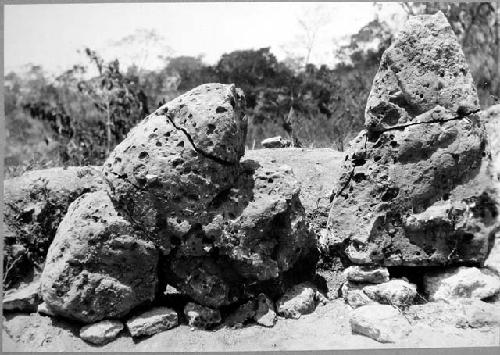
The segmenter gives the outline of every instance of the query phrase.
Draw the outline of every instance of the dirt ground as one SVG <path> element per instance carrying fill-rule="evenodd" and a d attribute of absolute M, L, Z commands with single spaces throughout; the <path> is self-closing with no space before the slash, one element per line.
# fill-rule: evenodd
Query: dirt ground
<path fill-rule="evenodd" d="M 124 330 L 115 341 L 103 346 L 94 346 L 85 342 L 78 337 L 79 328 L 64 321 L 37 314 L 4 315 L 2 335 L 3 351 L 97 351 L 101 352 L 134 351 L 153 352 L 176 351 L 228 351 L 291 350 L 316 350 L 365 348 L 442 347 L 498 346 L 500 342 L 500 329 L 464 329 L 439 325 L 434 327 L 421 323 L 415 323 L 409 336 L 400 342 L 391 344 L 382 344 L 361 335 L 352 335 L 349 323 L 350 308 L 342 300 L 338 299 L 318 307 L 314 313 L 303 316 L 298 320 L 292 320 L 280 318 L 274 328 L 266 328 L 256 325 L 250 325 L 240 329 L 233 329 L 222 326 L 214 331 L 191 330 L 186 324 L 135 342 Z"/>

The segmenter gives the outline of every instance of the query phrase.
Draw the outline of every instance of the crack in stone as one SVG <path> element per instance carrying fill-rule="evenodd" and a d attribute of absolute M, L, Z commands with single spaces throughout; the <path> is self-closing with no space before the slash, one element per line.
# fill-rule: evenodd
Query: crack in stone
<path fill-rule="evenodd" d="M 422 122 L 411 122 L 407 124 L 397 126 L 393 126 L 382 130 L 378 130 L 372 133 L 376 133 L 380 134 L 393 130 L 402 130 L 408 127 L 418 125 L 424 124 L 443 123 L 465 119 L 472 115 L 479 113 L 482 110 L 478 109 L 474 111 L 467 114 L 454 116 L 454 117 L 449 119 L 443 120 L 433 120 Z"/>
<path fill-rule="evenodd" d="M 176 129 L 182 131 L 193 147 L 194 150 L 198 153 L 205 157 L 214 161 L 222 165 L 229 166 L 234 166 L 238 164 L 236 161 L 236 163 L 225 160 L 218 157 L 212 154 L 208 153 L 197 147 L 189 133 L 183 128 L 175 124 L 173 119 L 170 117 L 169 113 L 165 113 L 165 116 L 174 127 Z"/>
<path fill-rule="evenodd" d="M 463 119 L 467 119 L 470 116 L 478 113 L 482 110 L 478 109 L 474 111 L 464 115 L 459 115 L 447 120 L 436 120 L 421 122 L 411 122 L 407 124 L 398 126 L 394 126 L 381 131 L 369 132 L 365 133 L 365 140 L 364 149 L 366 150 L 367 137 L 369 133 L 375 133 L 379 135 L 388 131 L 395 130 L 402 130 L 406 128 L 411 126 L 423 124 L 444 123 L 452 121 L 455 121 Z M 346 182 L 343 187 L 339 191 L 339 192 L 335 194 L 335 198 L 341 196 L 343 192 L 347 189 L 350 183 L 354 176 L 356 166 L 354 166 Z"/>

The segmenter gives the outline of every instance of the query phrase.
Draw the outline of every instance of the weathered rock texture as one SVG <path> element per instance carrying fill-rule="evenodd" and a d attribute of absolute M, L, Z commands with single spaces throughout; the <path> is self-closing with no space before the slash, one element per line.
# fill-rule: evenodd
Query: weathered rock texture
<path fill-rule="evenodd" d="M 158 307 L 133 317 L 127 321 L 127 327 L 132 337 L 150 336 L 155 334 L 172 328 L 178 325 L 178 314 L 173 310 L 166 307 Z"/>
<path fill-rule="evenodd" d="M 489 108 L 481 113 L 481 119 L 485 122 L 486 130 L 488 133 L 488 142 L 493 164 L 494 175 L 496 178 L 497 192 L 500 196 L 500 105 L 496 105 Z M 500 276 L 500 232 L 497 232 L 487 259 L 484 265 L 494 271 Z"/>
<path fill-rule="evenodd" d="M 83 195 L 73 202 L 59 227 L 55 238 L 49 250 L 45 267 L 41 279 L 41 289 L 43 298 L 52 311 L 59 315 L 90 323 L 106 318 L 120 317 L 125 315 L 135 306 L 153 300 L 157 283 L 157 271 L 158 253 L 153 244 L 143 239 L 140 233 L 134 230 L 130 223 L 118 215 L 106 191 L 99 191 Z"/>
<path fill-rule="evenodd" d="M 5 180 L 4 185 L 3 239 L 4 243 L 4 287 L 8 288 L 14 285 L 24 277 L 33 277 L 34 273 L 40 273 L 43 267 L 48 249 L 55 235 L 58 226 L 65 214 L 71 202 L 84 193 L 94 191 L 105 188 L 105 184 L 96 167 L 69 167 L 67 168 L 54 168 L 29 172 L 19 177 Z"/>
<path fill-rule="evenodd" d="M 268 161 L 278 167 L 284 165 L 291 167 L 293 173 L 300 185 L 300 199 L 304 207 L 309 224 L 315 233 L 319 233 L 322 228 L 326 228 L 331 201 L 330 200 L 335 181 L 340 177 L 342 163 L 344 159 L 344 153 L 328 148 L 317 148 L 313 149 L 303 148 L 287 148 L 285 149 L 259 149 L 246 151 L 244 158 L 257 161 Z"/>
<path fill-rule="evenodd" d="M 211 308 L 196 304 L 190 301 L 184 308 L 184 313 L 187 318 L 189 326 L 204 329 L 211 328 L 215 326 L 221 322 L 221 316 L 219 310 Z"/>
<path fill-rule="evenodd" d="M 123 324 L 121 321 L 111 320 L 105 320 L 97 323 L 92 324 L 82 327 L 79 334 L 82 339 L 88 342 L 93 344 L 100 345 L 107 343 L 115 339 L 118 335 L 123 329 Z"/>
<path fill-rule="evenodd" d="M 286 318 L 298 319 L 303 315 L 308 314 L 314 311 L 318 302 L 318 292 L 314 286 L 308 283 L 296 285 L 286 292 L 277 302 L 277 310 L 278 314 Z"/>
<path fill-rule="evenodd" d="M 410 325 L 408 321 L 395 307 L 388 305 L 373 305 L 366 305 L 358 308 L 353 311 L 350 321 L 353 334 L 361 334 L 383 343 L 393 343 L 410 333 Z"/>
<path fill-rule="evenodd" d="M 170 284 L 191 297 L 200 304 L 211 307 L 218 307 L 236 302 L 243 295 L 258 294 L 262 289 L 258 284 L 281 282 L 283 274 L 297 265 L 306 268 L 298 261 L 307 259 L 310 270 L 314 268 L 315 239 L 309 232 L 299 196 L 299 186 L 289 167 L 282 167 L 265 161 L 257 162 L 250 160 L 240 162 L 244 149 L 246 122 L 242 112 L 245 104 L 243 94 L 234 85 L 206 84 L 192 90 L 162 107 L 135 127 L 110 156 L 102 168 L 111 188 L 111 196 L 119 210 L 148 235 L 162 253 L 160 273 L 163 282 Z"/>
<path fill-rule="evenodd" d="M 28 284 L 22 284 L 17 288 L 6 291 L 2 300 L 2 307 L 4 311 L 16 311 L 27 312 L 36 311 L 39 303 L 41 303 L 40 290 L 40 284 L 39 279 Z"/>
<path fill-rule="evenodd" d="M 486 152 L 487 141 L 484 125 L 479 121 L 476 91 L 461 48 L 443 14 L 412 17 L 384 55 L 367 103 L 365 129 L 354 140 L 347 154 L 341 177 L 335 189 L 335 196 L 329 216 L 329 247 L 343 249 L 351 262 L 362 264 L 405 265 L 446 265 L 466 262 L 480 264 L 486 260 L 494 233 L 498 229 L 496 195 L 492 181 L 490 161 Z"/>
<path fill-rule="evenodd" d="M 449 300 L 459 298 L 465 298 L 486 299 L 500 293 L 500 278 L 495 274 L 486 270 L 481 270 L 474 267 L 460 267 L 454 269 L 441 272 L 437 272 L 430 274 L 424 276 L 424 285 L 425 289 L 428 294 L 431 301 L 440 300 Z"/>

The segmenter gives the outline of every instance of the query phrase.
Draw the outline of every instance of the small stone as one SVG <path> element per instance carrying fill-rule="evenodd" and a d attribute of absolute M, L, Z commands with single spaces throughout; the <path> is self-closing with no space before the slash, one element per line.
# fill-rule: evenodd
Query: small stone
<path fill-rule="evenodd" d="M 37 312 L 40 314 L 55 317 L 56 315 L 54 311 L 50 309 L 50 307 L 44 302 L 42 302 L 42 303 L 38 305 Z"/>
<path fill-rule="evenodd" d="M 132 337 L 150 336 L 172 328 L 178 325 L 178 317 L 175 311 L 166 307 L 158 307 L 129 319 L 127 322 L 127 327 Z"/>
<path fill-rule="evenodd" d="M 372 299 L 365 294 L 362 289 L 346 289 L 345 292 L 343 288 L 343 296 L 346 302 L 353 308 L 357 308 L 366 305 L 375 303 Z"/>
<path fill-rule="evenodd" d="M 80 338 L 88 342 L 93 344 L 100 345 L 107 343 L 115 339 L 119 333 L 123 330 L 123 323 L 119 321 L 113 320 L 104 320 L 99 322 L 82 327 L 80 331 Z"/>
<path fill-rule="evenodd" d="M 397 341 L 410 332 L 409 322 L 401 315 L 397 309 L 389 305 L 365 305 L 354 310 L 351 317 L 350 322 L 353 334 L 361 334 L 382 343 L 392 343 Z"/>
<path fill-rule="evenodd" d="M 346 276 L 347 280 L 358 283 L 374 283 L 372 284 L 383 283 L 389 281 L 389 273 L 387 268 L 383 267 L 379 267 L 375 268 L 366 266 L 350 266 L 344 271 Z"/>
<path fill-rule="evenodd" d="M 301 315 L 308 314 L 314 311 L 316 307 L 316 289 L 311 284 L 306 283 L 295 286 L 289 290 L 279 299 L 277 308 L 278 314 L 286 318 L 290 318 L 297 319 L 301 317 Z"/>
<path fill-rule="evenodd" d="M 277 320 L 277 316 L 275 310 L 274 304 L 266 295 L 261 293 L 258 297 L 258 307 L 254 318 L 257 323 L 263 326 L 268 327 L 273 327 Z"/>
<path fill-rule="evenodd" d="M 4 312 L 5 311 L 11 311 L 32 312 L 36 311 L 37 305 L 41 302 L 40 293 L 40 281 L 38 280 L 25 285 L 23 285 L 18 288 L 10 290 L 6 292 L 2 302 Z"/>
<path fill-rule="evenodd" d="M 280 136 L 275 136 L 277 137 L 273 137 L 265 139 L 261 142 L 262 146 L 266 148 L 283 148 L 290 147 L 292 142 L 287 139 L 285 139 Z"/>
<path fill-rule="evenodd" d="M 214 309 L 196 304 L 190 301 L 184 308 L 184 313 L 188 319 L 189 326 L 197 328 L 206 329 L 213 327 L 221 322 L 221 316 L 219 310 Z"/>
<path fill-rule="evenodd" d="M 485 270 L 481 270 L 475 267 L 460 267 L 447 271 L 434 273 L 424 276 L 424 286 L 428 294 L 431 301 L 442 300 L 447 300 L 459 298 L 468 298 L 485 299 L 493 296 L 500 292 L 500 278 L 491 272 Z"/>
<path fill-rule="evenodd" d="M 415 285 L 411 284 L 404 280 L 396 280 L 396 279 L 377 285 L 367 286 L 363 288 L 363 292 L 371 299 L 382 304 L 387 304 L 399 306 L 412 304 L 417 293 Z"/>

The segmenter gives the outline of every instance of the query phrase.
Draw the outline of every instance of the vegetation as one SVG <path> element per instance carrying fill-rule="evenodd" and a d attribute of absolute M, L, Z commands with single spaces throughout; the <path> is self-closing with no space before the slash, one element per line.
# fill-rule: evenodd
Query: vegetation
<path fill-rule="evenodd" d="M 249 148 L 258 147 L 262 139 L 275 135 L 290 136 L 296 145 L 333 148 L 344 150 L 346 143 L 363 128 L 364 108 L 381 55 L 390 44 L 393 35 L 387 23 L 376 17 L 335 52 L 341 63 L 333 67 L 319 66 L 309 63 L 309 58 L 319 26 L 311 26 L 305 19 L 298 22 L 305 32 L 305 57 L 278 61 L 269 48 L 235 51 L 223 55 L 215 65 L 206 65 L 201 57 L 181 56 L 173 57 L 166 53 L 164 69 L 157 71 L 146 71 L 139 64 L 124 71 L 117 60 L 107 63 L 93 49 L 84 49 L 90 64 L 86 67 L 75 66 L 52 80 L 39 66 L 32 66 L 26 74 L 8 73 L 5 78 L 5 106 L 7 137 L 5 164 L 8 176 L 17 175 L 28 169 L 59 165 L 98 165 L 136 123 L 163 103 L 205 82 L 234 83 L 243 89 L 247 97 L 249 126 L 247 144 Z M 434 13 L 438 8 L 445 13 L 462 44 L 478 88 L 481 104 L 486 107 L 497 102 L 500 95 L 500 81 L 498 67 L 498 17 L 495 3 L 402 3 L 408 14 Z M 90 69 L 97 73 L 95 77 L 87 78 Z"/>

